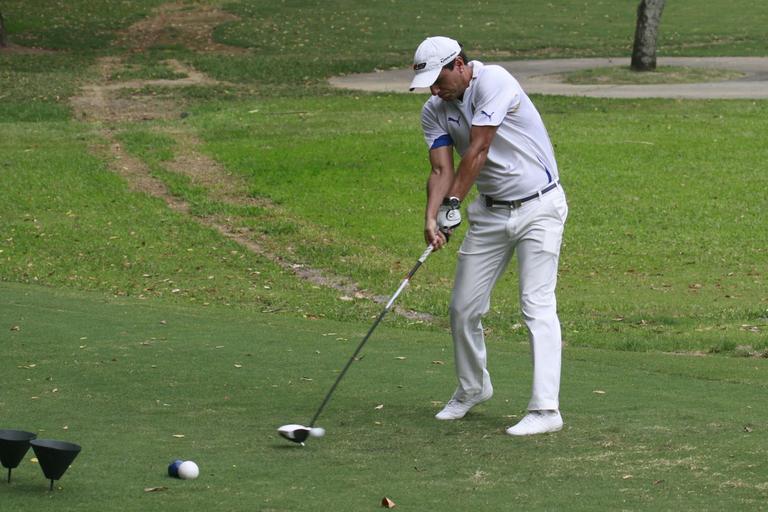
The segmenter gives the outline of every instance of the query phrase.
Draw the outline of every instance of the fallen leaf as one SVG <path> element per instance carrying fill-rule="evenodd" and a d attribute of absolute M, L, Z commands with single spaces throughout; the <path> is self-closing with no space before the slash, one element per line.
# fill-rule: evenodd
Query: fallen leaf
<path fill-rule="evenodd" d="M 744 432 L 749 433 L 753 432 L 753 428 L 749 425 L 745 425 L 747 426 L 744 426 Z"/>
<path fill-rule="evenodd" d="M 178 438 L 183 438 L 186 436 L 183 434 L 173 434 L 173 437 Z"/>
<path fill-rule="evenodd" d="M 384 408 L 384 404 L 380 404 L 375 407 L 376 410 L 380 410 Z"/>
<path fill-rule="evenodd" d="M 446 364 L 443 362 L 445 361 L 436 360 L 432 361 L 432 364 L 437 365 L 442 365 Z"/>
<path fill-rule="evenodd" d="M 625 475 L 621 478 L 624 480 L 632 479 L 633 477 L 633 475 L 631 475 L 627 474 L 629 475 Z"/>
<path fill-rule="evenodd" d="M 656 480 L 652 483 L 654 483 L 654 485 L 658 485 L 664 482 L 664 480 Z"/>
<path fill-rule="evenodd" d="M 162 486 L 158 487 L 152 487 L 144 488 L 144 492 L 148 492 L 146 493 L 153 492 L 157 492 L 164 491 L 168 490 L 168 487 Z"/>
<path fill-rule="evenodd" d="M 381 503 L 382 508 L 392 509 L 396 507 L 396 503 L 387 497 L 383 497 Z"/>
<path fill-rule="evenodd" d="M 233 367 L 238 368 L 242 368 L 242 365 L 237 363 L 233 365 L 235 366 Z"/>
<path fill-rule="evenodd" d="M 402 356 L 397 356 L 399 357 L 395 357 L 395 359 L 400 360 L 406 360 L 406 357 Z"/>
<path fill-rule="evenodd" d="M 20 326 L 16 325 L 15 325 L 10 328 L 11 331 L 20 331 Z"/>
<path fill-rule="evenodd" d="M 595 394 L 602 395 L 606 394 L 606 392 L 602 390 L 594 390 L 593 393 Z"/>

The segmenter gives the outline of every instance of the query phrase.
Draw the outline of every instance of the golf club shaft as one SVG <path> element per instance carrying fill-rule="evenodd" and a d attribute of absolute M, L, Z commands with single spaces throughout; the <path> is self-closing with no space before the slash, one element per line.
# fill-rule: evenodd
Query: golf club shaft
<path fill-rule="evenodd" d="M 339 383 L 346 373 L 370 337 L 373 332 L 386 314 L 392 307 L 396 299 L 408 284 L 411 278 L 425 261 L 433 249 L 432 245 L 429 245 L 413 267 L 406 276 L 398 288 L 379 315 L 348 361 L 331 387 L 317 411 L 309 424 L 310 428 L 314 427 L 316 421 L 326 406 Z"/>

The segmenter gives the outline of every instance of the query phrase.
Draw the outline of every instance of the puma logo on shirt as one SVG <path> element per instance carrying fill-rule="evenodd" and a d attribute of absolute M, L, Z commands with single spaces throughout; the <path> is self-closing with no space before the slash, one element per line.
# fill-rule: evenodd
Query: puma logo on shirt
<path fill-rule="evenodd" d="M 488 118 L 489 121 L 491 121 L 493 116 L 494 112 L 491 112 L 489 115 L 486 111 L 482 110 L 481 111 L 480 113 Z"/>

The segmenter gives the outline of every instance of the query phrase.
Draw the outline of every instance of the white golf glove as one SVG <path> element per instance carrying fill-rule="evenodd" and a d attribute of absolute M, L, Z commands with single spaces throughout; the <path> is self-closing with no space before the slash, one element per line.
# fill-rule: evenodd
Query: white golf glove
<path fill-rule="evenodd" d="M 439 208 L 436 221 L 438 229 L 447 237 L 449 236 L 452 230 L 461 224 L 460 201 L 458 198 L 454 197 L 444 199 L 442 204 Z"/>

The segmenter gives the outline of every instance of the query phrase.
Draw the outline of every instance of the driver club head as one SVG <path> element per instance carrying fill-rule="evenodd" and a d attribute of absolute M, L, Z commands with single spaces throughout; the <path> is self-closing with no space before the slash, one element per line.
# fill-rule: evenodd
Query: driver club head
<path fill-rule="evenodd" d="M 278 434 L 284 438 L 289 440 L 295 443 L 303 445 L 306 440 L 311 434 L 312 428 L 297 424 L 287 424 L 289 425 L 284 425 L 278 428 Z"/>

